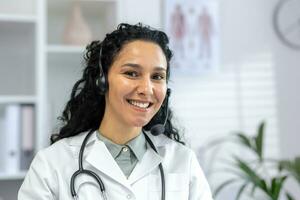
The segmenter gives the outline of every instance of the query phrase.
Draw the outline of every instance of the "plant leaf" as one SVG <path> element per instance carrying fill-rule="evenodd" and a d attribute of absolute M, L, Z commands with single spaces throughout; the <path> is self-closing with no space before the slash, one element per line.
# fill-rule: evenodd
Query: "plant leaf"
<path fill-rule="evenodd" d="M 253 139 L 255 140 L 256 152 L 259 158 L 260 162 L 262 162 L 263 158 L 263 142 L 264 136 L 265 122 L 262 122 L 259 126 L 257 136 Z"/>
<path fill-rule="evenodd" d="M 286 191 L 286 196 L 288 200 L 294 200 L 294 198 L 287 192 Z"/>
<path fill-rule="evenodd" d="M 251 196 L 252 198 L 255 192 L 256 186 L 254 185 L 252 185 L 251 194 L 250 192 Z"/>
<path fill-rule="evenodd" d="M 240 188 L 235 199 L 235 200 L 239 200 L 244 190 L 247 186 L 249 183 L 247 182 L 243 184 Z"/>
<path fill-rule="evenodd" d="M 268 188 L 265 180 L 261 179 L 260 181 L 260 185 L 261 187 L 260 188 L 270 196 L 268 192 Z"/>
<path fill-rule="evenodd" d="M 260 178 L 255 172 L 255 171 L 250 168 L 247 163 L 238 158 L 235 158 L 236 162 L 237 162 L 237 166 L 245 176 L 243 177 L 249 180 L 253 181 L 253 183 L 258 184 L 260 183 Z"/>
<path fill-rule="evenodd" d="M 300 184 L 300 157 L 296 157 L 294 163 L 294 170 L 295 172 L 294 173 L 295 177 L 299 184 Z"/>
<path fill-rule="evenodd" d="M 266 182 L 261 178 L 260 178 L 258 174 L 248 166 L 245 162 L 238 158 L 235 158 L 237 163 L 237 165 L 243 174 L 242 178 L 244 178 L 247 182 L 251 183 L 256 187 L 258 187 L 263 191 L 269 196 L 271 197 L 271 195 L 269 193 Z"/>
<path fill-rule="evenodd" d="M 220 185 L 217 187 L 217 188 L 214 192 L 214 196 L 216 197 L 221 191 L 222 190 L 227 186 L 235 182 L 236 181 L 238 181 L 238 179 L 234 178 L 235 179 L 230 179 L 224 182 Z"/>
<path fill-rule="evenodd" d="M 237 136 L 240 143 L 246 147 L 252 150 L 253 150 L 253 146 L 251 142 L 251 139 L 247 136 L 246 135 L 241 133 L 237 133 L 236 136 Z"/>
<path fill-rule="evenodd" d="M 278 168 L 281 172 L 281 170 L 285 170 L 294 178 L 295 178 L 299 185 L 300 183 L 300 157 L 296 157 L 295 159 L 291 161 L 292 160 L 283 160 L 279 161 Z"/>
<path fill-rule="evenodd" d="M 284 176 L 280 177 L 276 177 L 272 178 L 270 191 L 269 191 L 272 196 L 273 199 L 278 199 L 279 197 L 280 192 L 282 188 L 282 186 L 287 177 L 288 176 Z"/>
<path fill-rule="evenodd" d="M 274 177 L 273 179 L 272 177 L 271 184 L 271 193 L 273 194 L 275 190 L 276 184 L 276 177 Z"/>

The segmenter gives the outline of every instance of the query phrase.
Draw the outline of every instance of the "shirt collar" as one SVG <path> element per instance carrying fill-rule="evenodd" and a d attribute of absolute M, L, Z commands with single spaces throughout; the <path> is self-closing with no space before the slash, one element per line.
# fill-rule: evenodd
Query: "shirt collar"
<path fill-rule="evenodd" d="M 145 131 L 145 135 L 146 133 L 150 138 L 151 140 L 157 148 L 164 146 L 172 141 L 174 141 L 170 139 L 163 134 L 162 134 L 158 136 L 153 136 L 149 131 Z M 65 141 L 71 146 L 81 146 L 83 141 L 86 136 L 88 132 L 89 131 L 84 131 L 86 132 L 79 133 L 78 135 L 67 138 L 65 138 Z M 94 131 L 90 138 L 87 142 L 86 146 L 88 146 L 95 141 L 100 139 L 96 136 L 99 135 L 98 131 Z M 150 146 L 149 148 L 151 148 Z M 147 145 L 148 147 L 148 144 Z"/>
<path fill-rule="evenodd" d="M 128 145 L 133 152 L 139 161 L 140 160 L 141 160 L 147 149 L 145 137 L 143 133 L 140 133 L 140 134 L 128 142 L 126 145 Z"/>
<path fill-rule="evenodd" d="M 120 145 L 115 143 L 102 135 L 98 130 L 97 133 L 97 138 L 102 141 L 103 141 L 110 153 L 112 154 L 113 158 L 115 158 L 117 157 L 124 146 L 128 146 L 134 154 L 138 160 L 141 160 L 147 149 L 145 137 L 143 133 L 141 133 L 137 136 L 129 141 L 124 145 Z"/>

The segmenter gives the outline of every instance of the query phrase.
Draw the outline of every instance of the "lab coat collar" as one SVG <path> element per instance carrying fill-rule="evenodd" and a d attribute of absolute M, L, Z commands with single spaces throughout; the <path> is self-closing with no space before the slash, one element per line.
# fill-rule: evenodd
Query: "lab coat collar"
<path fill-rule="evenodd" d="M 135 183 L 137 181 L 142 178 L 146 175 L 152 172 L 163 160 L 163 158 L 158 154 L 150 147 L 148 147 L 146 152 L 141 160 L 136 165 L 129 177 L 128 180 L 131 185 Z"/>
<path fill-rule="evenodd" d="M 149 131 L 145 131 L 145 132 L 147 135 L 151 140 L 155 146 L 155 147 L 160 148 L 158 147 L 162 147 L 171 142 L 172 140 L 163 134 L 161 134 L 157 136 L 152 135 Z"/>
<path fill-rule="evenodd" d="M 86 147 L 89 148 L 86 152 L 85 160 L 99 171 L 118 182 L 127 188 L 132 191 L 131 185 L 154 170 L 162 161 L 162 157 L 155 152 L 150 146 L 147 150 L 142 159 L 137 164 L 127 180 L 125 176 L 111 155 L 103 142 L 97 139 L 96 133 L 93 133 L 87 143 Z M 163 146 L 169 139 L 162 135 L 160 136 L 152 136 L 150 133 L 146 133 L 157 148 Z M 74 137 L 70 138 L 70 145 L 81 146 L 82 142 L 87 134 L 89 132 L 85 132 Z"/>
<path fill-rule="evenodd" d="M 113 179 L 118 182 L 132 191 L 131 187 L 128 181 L 123 173 L 110 153 L 103 142 L 99 140 L 95 140 L 93 144 L 90 151 L 88 152 L 86 157 L 85 160 L 94 167 L 102 173 Z"/>
<path fill-rule="evenodd" d="M 151 140 L 157 148 L 164 146 L 172 140 L 166 137 L 166 136 L 162 134 L 157 136 L 153 136 L 150 132 L 146 131 L 145 133 L 149 136 Z M 84 132 L 83 132 L 73 137 L 67 138 L 69 141 L 69 145 L 74 146 L 81 146 L 84 139 L 88 132 L 88 131 Z M 93 142 L 97 140 L 98 140 L 96 135 L 97 133 L 97 131 L 95 131 L 90 137 L 87 143 L 87 145 L 88 145 Z"/>
<path fill-rule="evenodd" d="M 68 138 L 67 139 L 70 146 L 81 146 L 84 139 L 89 132 L 90 131 L 85 131 L 87 132 L 83 132 L 75 136 Z M 90 137 L 86 145 L 88 146 L 89 145 L 97 139 L 96 132 L 95 130 Z"/>

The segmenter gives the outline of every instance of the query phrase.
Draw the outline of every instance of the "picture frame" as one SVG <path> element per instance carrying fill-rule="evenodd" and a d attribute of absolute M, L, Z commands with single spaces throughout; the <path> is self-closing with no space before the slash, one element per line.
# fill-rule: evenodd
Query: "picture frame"
<path fill-rule="evenodd" d="M 219 22 L 219 14 L 218 3 L 213 0 L 165 0 L 163 8 L 163 26 L 170 39 L 170 47 L 173 52 L 174 56 L 171 64 L 173 68 L 174 73 L 187 74 L 204 75 L 208 73 L 217 72 L 220 64 L 219 60 L 220 56 L 219 51 L 220 51 Z"/>

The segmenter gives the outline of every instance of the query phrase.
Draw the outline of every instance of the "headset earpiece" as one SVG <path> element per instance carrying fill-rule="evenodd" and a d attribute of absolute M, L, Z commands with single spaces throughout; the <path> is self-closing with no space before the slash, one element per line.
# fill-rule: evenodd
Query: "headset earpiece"
<path fill-rule="evenodd" d="M 100 94 L 102 95 L 106 95 L 105 94 L 108 88 L 108 86 L 105 75 L 103 69 L 101 58 L 102 58 L 102 44 L 100 45 L 99 58 L 99 76 L 96 80 L 96 85 L 98 86 Z"/>
<path fill-rule="evenodd" d="M 106 91 L 107 91 L 107 87 L 105 75 L 100 75 L 96 80 L 96 84 L 98 88 L 100 95 L 105 95 Z"/>
<path fill-rule="evenodd" d="M 167 88 L 166 94 L 166 98 L 169 98 L 171 93 L 171 89 L 169 88 Z"/>

